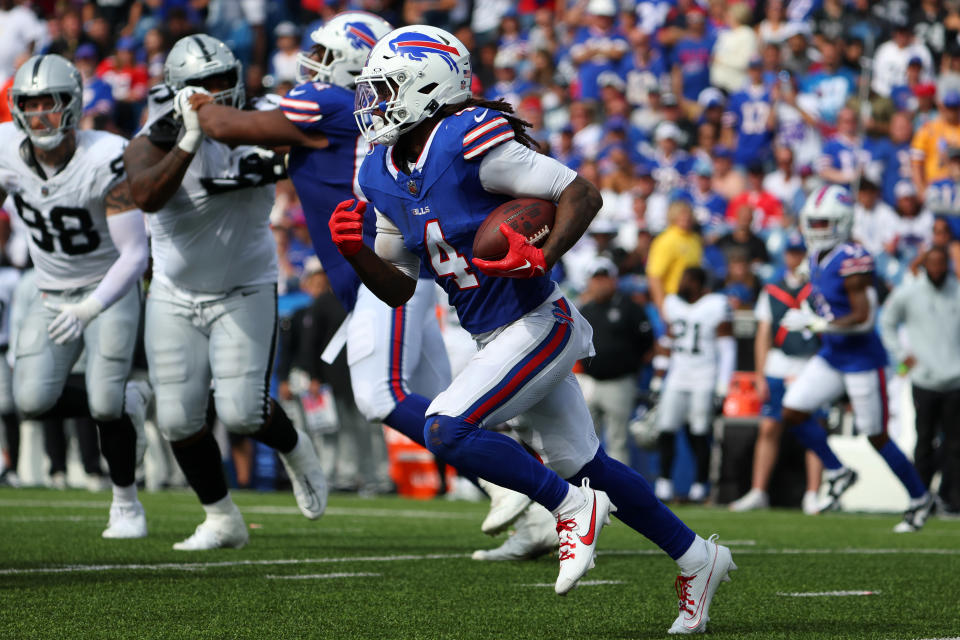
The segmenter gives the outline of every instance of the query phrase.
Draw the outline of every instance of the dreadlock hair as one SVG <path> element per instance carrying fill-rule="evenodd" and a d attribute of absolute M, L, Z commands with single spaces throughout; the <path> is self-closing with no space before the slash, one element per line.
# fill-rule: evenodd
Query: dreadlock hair
<path fill-rule="evenodd" d="M 523 145 L 536 151 L 541 151 L 540 145 L 525 130 L 533 125 L 514 115 L 514 107 L 503 99 L 491 100 L 471 98 L 455 104 L 444 105 L 437 112 L 438 119 L 442 119 L 468 108 L 483 108 L 502 112 L 504 117 L 513 129 L 516 141 Z"/>

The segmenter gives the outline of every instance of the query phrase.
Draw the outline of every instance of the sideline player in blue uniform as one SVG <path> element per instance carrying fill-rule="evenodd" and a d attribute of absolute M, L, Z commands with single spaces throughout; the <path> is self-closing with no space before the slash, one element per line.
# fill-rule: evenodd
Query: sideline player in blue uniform
<path fill-rule="evenodd" d="M 875 327 L 877 301 L 873 258 L 862 246 L 850 240 L 853 220 L 853 204 L 848 190 L 836 185 L 828 185 L 811 194 L 801 212 L 800 227 L 808 247 L 812 290 L 805 309 L 790 309 L 780 323 L 789 331 L 810 331 L 820 335 L 821 347 L 789 387 L 783 400 L 783 423 L 809 448 L 819 455 L 827 470 L 829 491 L 821 510 L 838 507 L 839 496 L 857 480 L 856 472 L 843 466 L 829 447 L 822 429 L 804 428 L 814 411 L 840 397 L 846 391 L 852 406 L 857 430 L 864 434 L 908 491 L 910 503 L 902 521 L 894 528 L 896 532 L 917 531 L 924 525 L 934 502 L 914 467 L 888 435 L 887 355 Z"/>
<path fill-rule="evenodd" d="M 375 250 L 363 244 L 363 203 L 344 201 L 329 220 L 333 241 L 375 294 L 392 306 L 403 305 L 413 292 L 421 260 L 428 265 L 480 348 L 453 383 L 430 404 L 424 429 L 428 448 L 458 468 L 528 495 L 556 515 L 560 547 L 560 571 L 554 590 L 563 595 L 592 567 L 599 533 L 615 503 L 619 518 L 663 548 L 679 565 L 680 612 L 670 632 L 691 633 L 705 629 L 710 602 L 719 583 L 735 568 L 728 548 L 698 537 L 655 497 L 649 484 L 630 468 L 606 456 L 600 446 L 572 368 L 577 360 L 592 354 L 592 328 L 546 274 L 584 232 L 602 203 L 597 189 L 558 162 L 530 149 L 532 142 L 507 103 L 471 99 L 469 53 L 459 39 L 440 29 L 418 24 L 391 32 L 374 47 L 357 82 L 357 120 L 367 139 L 376 145 L 361 167 L 359 182 L 378 215 Z M 555 225 L 541 250 L 504 225 L 510 248 L 503 260 L 485 261 L 472 257 L 473 238 L 488 212 L 519 195 L 558 202 Z M 520 438 L 542 459 L 543 465 L 512 439 L 484 428 L 521 415 Z"/>

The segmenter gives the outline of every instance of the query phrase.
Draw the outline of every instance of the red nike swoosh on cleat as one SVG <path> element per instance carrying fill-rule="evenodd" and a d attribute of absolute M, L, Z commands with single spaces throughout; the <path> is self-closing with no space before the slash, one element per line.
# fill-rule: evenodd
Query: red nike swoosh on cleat
<path fill-rule="evenodd" d="M 690 629 L 697 627 L 700 623 L 703 615 L 703 606 L 706 599 L 702 597 L 697 605 L 697 609 L 694 614 L 695 617 L 691 618 L 690 622 L 696 622 L 693 624 L 685 624 L 686 627 Z M 706 594 L 709 588 L 719 555 L 718 549 L 713 561 L 703 593 Z"/>
<path fill-rule="evenodd" d="M 590 527 L 586 536 L 578 536 L 581 542 L 586 545 L 591 545 L 594 541 L 596 530 L 596 505 L 597 501 L 594 494 L 593 507 L 591 516 Z"/>

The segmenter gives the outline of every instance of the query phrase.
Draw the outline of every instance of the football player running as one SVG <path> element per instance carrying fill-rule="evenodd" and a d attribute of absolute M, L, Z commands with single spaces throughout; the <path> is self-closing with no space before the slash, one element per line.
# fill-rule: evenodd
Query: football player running
<path fill-rule="evenodd" d="M 922 528 L 934 504 L 933 499 L 911 462 L 888 436 L 887 355 L 874 325 L 878 306 L 873 257 L 860 245 L 852 241 L 853 207 L 851 196 L 844 187 L 829 184 L 811 194 L 800 213 L 800 227 L 809 252 L 811 292 L 802 308 L 788 310 L 780 323 L 788 331 L 808 331 L 820 335 L 821 349 L 808 362 L 787 390 L 783 400 L 783 422 L 806 447 L 814 451 L 823 462 L 829 487 L 823 503 L 819 506 L 821 511 L 839 507 L 839 497 L 856 482 L 857 473 L 842 464 L 827 444 L 825 431 L 810 421 L 812 413 L 846 393 L 852 405 L 856 430 L 867 435 L 870 442 L 908 491 L 910 501 L 903 520 L 895 526 L 895 532 L 912 532 Z"/>
<path fill-rule="evenodd" d="M 314 248 L 323 265 L 335 294 L 350 314 L 346 327 L 346 348 L 354 396 L 361 413 L 372 422 L 386 424 L 424 446 L 423 426 L 429 401 L 450 384 L 452 374 L 435 313 L 437 287 L 429 270 L 421 269 L 413 297 L 397 309 L 390 308 L 361 283 L 357 273 L 338 252 L 331 238 L 328 222 L 333 205 L 347 198 L 365 199 L 355 178 L 369 147 L 354 121 L 354 84 L 373 45 L 393 28 L 375 14 L 352 11 L 341 13 L 311 34 L 315 46 L 300 55 L 300 83 L 286 94 L 277 110 L 245 111 L 213 101 L 210 96 L 199 92 L 189 98 L 202 130 L 209 137 L 228 144 L 256 144 L 264 146 L 291 146 L 287 171 L 299 195 Z M 494 502 L 482 530 L 497 534 L 519 518 L 531 502 L 527 497 L 484 483 Z M 524 557 L 542 552 L 543 546 L 527 525 L 519 527 L 521 535 L 510 542 L 511 557 Z M 375 233 L 373 212 L 364 221 L 364 239 L 372 247 Z M 477 559 L 488 559 L 490 552 L 483 552 Z"/>
<path fill-rule="evenodd" d="M 180 551 L 244 546 L 249 539 L 244 520 L 228 492 L 217 447 L 206 415 L 211 378 L 216 415 L 229 431 L 250 436 L 277 450 L 288 471 L 300 511 L 310 519 L 320 518 L 326 506 L 327 486 L 310 439 L 296 430 L 280 406 L 268 396 L 277 320 L 277 250 L 268 224 L 279 160 L 270 152 L 247 146 L 234 147 L 206 139 L 188 102 L 192 92 L 209 91 L 215 100 L 242 107 L 244 99 L 241 65 L 223 43 L 205 34 L 184 37 L 173 46 L 164 65 L 164 84 L 151 90 L 148 122 L 129 145 L 124 156 L 134 200 L 147 212 L 152 234 L 153 277 L 146 310 L 145 342 L 151 381 L 155 388 L 158 428 L 171 443 L 177 461 L 207 514 L 193 535 L 173 546 Z"/>
<path fill-rule="evenodd" d="M 425 439 L 430 450 L 458 468 L 531 497 L 556 516 L 561 565 L 554 591 L 565 595 L 592 566 L 600 532 L 616 502 L 617 516 L 660 546 L 679 563 L 680 612 L 670 632 L 695 633 L 704 630 L 713 593 L 734 565 L 728 548 L 700 538 L 666 508 L 639 474 L 603 453 L 572 369 L 576 360 L 591 355 L 591 327 L 547 275 L 560 256 L 582 235 L 602 204 L 596 188 L 556 161 L 533 151 L 523 123 L 512 116 L 509 104 L 471 99 L 469 53 L 461 42 L 444 30 L 422 24 L 396 30 L 376 43 L 357 81 L 357 120 L 367 140 L 376 145 L 359 170 L 359 183 L 378 216 L 375 250 L 363 243 L 364 202 L 344 201 L 329 219 L 333 240 L 373 293 L 392 306 L 401 306 L 413 295 L 422 258 L 447 292 L 464 328 L 473 334 L 480 348 L 463 370 L 426 410 Z M 509 240 L 509 253 L 499 262 L 472 258 L 473 236 L 490 211 L 515 197 L 537 197 L 557 202 L 556 224 L 541 250 L 504 225 L 500 228 Z M 520 437 L 543 459 L 543 465 L 510 437 L 482 428 L 498 424 L 525 413 Z"/>
<path fill-rule="evenodd" d="M 147 536 L 146 519 L 136 491 L 137 431 L 125 408 L 125 384 L 130 373 L 141 309 L 139 282 L 149 260 L 143 216 L 132 200 L 123 165 L 124 138 L 105 132 L 76 130 L 82 111 L 83 83 L 78 69 L 57 54 L 31 57 L 19 68 L 9 93 L 13 123 L 0 124 L 0 202 L 12 194 L 19 217 L 29 227 L 29 249 L 41 295 L 34 297 L 16 341 L 13 386 L 15 404 L 26 418 L 92 416 L 98 427 L 102 454 L 108 462 L 113 491 L 108 528 L 101 534 L 106 538 L 137 538 Z M 86 349 L 85 389 L 64 388 L 72 367 Z"/>
<path fill-rule="evenodd" d="M 709 479 L 711 426 L 718 405 L 726 396 L 736 361 L 736 346 L 732 332 L 732 311 L 725 295 L 707 291 L 707 273 L 700 267 L 688 267 L 682 275 L 677 293 L 666 298 L 664 304 L 664 315 L 669 324 L 669 359 L 666 371 L 658 368 L 650 389 L 662 388 L 658 409 L 658 440 L 661 470 L 655 484 L 657 498 L 666 501 L 673 500 L 673 484 L 670 476 L 674 455 L 676 432 L 685 424 L 689 424 L 691 448 L 696 462 L 696 477 L 687 497 L 690 501 L 701 502 L 706 499 Z M 656 361 L 662 366 L 664 353 Z"/>

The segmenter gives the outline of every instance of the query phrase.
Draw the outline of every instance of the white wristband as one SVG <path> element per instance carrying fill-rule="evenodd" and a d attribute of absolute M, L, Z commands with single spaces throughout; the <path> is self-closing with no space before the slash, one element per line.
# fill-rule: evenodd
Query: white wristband
<path fill-rule="evenodd" d="M 177 147 L 189 154 L 194 154 L 199 148 L 203 139 L 203 135 L 202 131 L 186 131 L 184 135 L 177 144 Z"/>

